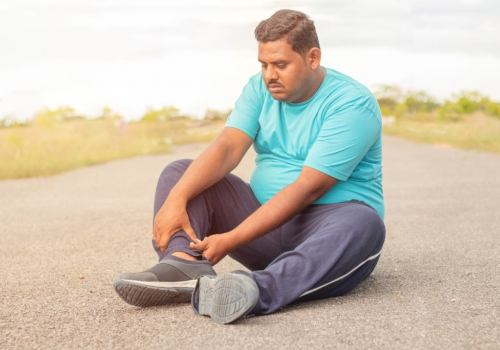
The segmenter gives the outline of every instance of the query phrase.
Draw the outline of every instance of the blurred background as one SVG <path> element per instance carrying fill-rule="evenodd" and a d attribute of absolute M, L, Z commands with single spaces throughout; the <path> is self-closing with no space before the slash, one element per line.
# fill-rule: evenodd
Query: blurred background
<path fill-rule="evenodd" d="M 253 34 L 254 26 L 280 8 L 291 8 L 304 11 L 315 21 L 323 52 L 323 64 L 352 76 L 371 88 L 381 84 L 394 84 L 404 89 L 423 90 L 439 99 L 443 99 L 462 90 L 477 90 L 495 100 L 500 100 L 500 2 L 493 0 L 380 0 L 290 1 L 268 0 L 185 0 L 181 1 L 159 0 L 82 1 L 60 0 L 1 0 L 0 8 L 0 118 L 8 115 L 21 119 L 30 118 L 36 110 L 69 105 L 84 115 L 99 116 L 104 106 L 109 106 L 128 119 L 140 118 L 147 107 L 174 105 L 184 113 L 202 117 L 207 108 L 227 109 L 231 107 L 249 77 L 258 72 L 257 47 Z"/>
<path fill-rule="evenodd" d="M 273 0 L 185 0 L 181 1 L 159 0 L 138 1 L 134 0 L 1 0 L 0 5 L 0 128 L 10 128 L 0 133 L 0 158 L 0 178 L 31 176 L 31 170 L 19 175 L 2 175 L 8 164 L 19 163 L 31 148 L 42 148 L 41 143 L 51 143 L 50 138 L 36 140 L 46 130 L 52 130 L 50 134 L 75 134 L 82 126 L 54 131 L 54 122 L 79 119 L 108 120 L 107 126 L 95 124 L 93 129 L 103 131 L 108 125 L 118 138 L 108 144 L 131 144 L 122 137 L 134 135 L 143 138 L 148 147 L 142 146 L 129 154 L 144 154 L 164 151 L 180 140 L 182 132 L 198 133 L 199 120 L 224 120 L 248 79 L 260 69 L 253 31 L 256 25 L 279 9 L 290 8 L 304 11 L 315 21 L 323 54 L 322 64 L 351 76 L 369 87 L 379 100 L 389 133 L 400 134 L 430 134 L 450 136 L 437 142 L 490 151 L 500 151 L 500 146 L 491 146 L 493 135 L 487 134 L 485 147 L 456 144 L 458 130 L 451 136 L 450 130 L 469 119 L 463 117 L 472 113 L 500 117 L 500 2 L 493 0 L 306 0 L 287 1 Z M 148 126 L 157 133 L 149 136 L 146 126 L 132 124 L 137 121 L 164 121 L 186 119 L 175 135 L 159 133 L 158 126 Z M 214 128 L 181 141 L 208 140 L 218 132 Z M 483 121 L 483 128 L 499 132 L 494 121 L 479 116 L 474 121 Z M 12 126 L 45 126 L 30 134 Z M 406 115 L 405 123 L 428 122 L 417 126 L 395 123 Z M 89 140 L 90 131 L 81 135 L 81 140 Z M 63 155 L 52 148 L 46 152 Z M 91 165 L 98 160 L 87 160 Z"/>

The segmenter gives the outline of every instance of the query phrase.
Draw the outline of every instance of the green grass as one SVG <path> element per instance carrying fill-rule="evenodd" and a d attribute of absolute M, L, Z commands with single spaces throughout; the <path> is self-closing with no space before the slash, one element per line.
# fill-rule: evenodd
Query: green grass
<path fill-rule="evenodd" d="M 9 179 L 51 175 L 86 166 L 139 155 L 164 153 L 171 151 L 174 145 L 196 142 L 205 142 L 213 140 L 223 127 L 221 123 L 181 119 L 162 122 L 136 122 L 125 124 L 116 121 L 104 119 L 91 120 L 82 119 L 53 123 L 45 126 L 41 125 L 19 126 L 0 129 L 0 180 Z"/>
<path fill-rule="evenodd" d="M 500 118 L 486 115 L 478 113 L 464 116 L 459 120 L 454 122 L 440 119 L 436 114 L 428 114 L 422 113 L 399 117 L 392 124 L 384 126 L 384 134 L 393 135 L 416 142 L 431 144 L 447 147 L 454 147 L 462 149 L 470 149 L 487 152 L 500 153 Z"/>

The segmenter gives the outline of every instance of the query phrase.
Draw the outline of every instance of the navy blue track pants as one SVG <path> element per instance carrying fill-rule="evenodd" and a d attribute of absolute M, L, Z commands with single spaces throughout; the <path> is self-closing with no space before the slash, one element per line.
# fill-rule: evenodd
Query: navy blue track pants
<path fill-rule="evenodd" d="M 363 202 L 351 201 L 335 204 L 311 205 L 291 220 L 277 229 L 232 252 L 230 256 L 253 272 L 239 271 L 234 272 L 245 274 L 254 279 L 260 289 L 260 299 L 251 314 L 269 314 L 286 305 L 295 301 L 312 300 L 342 295 L 353 289 L 374 270 L 380 256 L 385 238 L 385 226 L 377 212 Z M 187 210 L 193 230 L 201 240 L 210 235 L 227 232 L 233 229 L 261 206 L 248 184 L 236 176 L 230 174 L 188 202 Z M 159 211 L 171 190 L 190 164 L 192 160 L 180 160 L 172 163 L 166 167 L 160 176 L 156 191 L 154 206 L 154 216 Z M 170 258 L 173 252 L 184 252 L 196 257 L 200 257 L 208 263 L 200 252 L 189 249 L 190 240 L 185 232 L 181 231 L 174 235 L 163 254 L 153 241 L 153 245 L 161 260 Z"/>

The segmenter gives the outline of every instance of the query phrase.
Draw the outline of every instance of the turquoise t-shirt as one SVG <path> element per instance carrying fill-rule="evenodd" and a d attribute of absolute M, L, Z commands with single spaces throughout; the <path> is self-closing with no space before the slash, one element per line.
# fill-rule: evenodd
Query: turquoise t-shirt
<path fill-rule="evenodd" d="M 384 217 L 384 204 L 382 184 L 382 165 L 381 114 L 377 101 L 367 88 L 353 79 L 337 71 L 326 68 L 326 75 L 322 84 L 313 97 L 303 103 L 288 103 L 275 100 L 266 88 L 260 73 L 250 78 L 227 121 L 226 127 L 234 127 L 248 134 L 254 141 L 253 147 L 257 153 L 256 167 L 251 176 L 250 185 L 260 203 L 263 204 L 283 188 L 297 180 L 303 165 L 313 168 L 339 180 L 337 184 L 313 204 L 337 203 L 353 200 L 363 201 L 375 209 L 382 218 Z"/>

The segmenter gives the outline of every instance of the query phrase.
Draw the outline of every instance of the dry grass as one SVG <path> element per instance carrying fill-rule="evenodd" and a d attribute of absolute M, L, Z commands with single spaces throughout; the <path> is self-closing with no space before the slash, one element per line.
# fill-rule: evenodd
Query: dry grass
<path fill-rule="evenodd" d="M 437 145 L 447 147 L 454 147 L 462 149 L 471 149 L 488 152 L 500 153 L 500 119 L 495 117 L 488 116 L 480 114 L 468 115 L 461 120 L 456 122 L 444 121 L 440 120 L 434 116 L 422 114 L 408 117 L 404 117 L 398 118 L 395 122 L 390 125 L 384 126 L 384 133 L 401 137 L 412 141 Z"/>
<path fill-rule="evenodd" d="M 85 166 L 102 163 L 107 161 L 139 155 L 169 152 L 174 145 L 195 142 L 204 142 L 212 140 L 221 130 L 223 124 L 194 121 L 184 119 L 153 123 L 133 123 L 125 124 L 118 121 L 99 119 L 101 120 L 78 120 L 55 123 L 48 126 L 29 126 L 0 129 L 0 179 L 8 179 L 50 175 Z"/>
<path fill-rule="evenodd" d="M 38 125 L 0 129 L 0 180 L 51 175 L 81 167 L 133 156 L 169 152 L 173 146 L 186 143 L 212 141 L 222 128 L 223 123 L 197 121 L 182 119 L 165 122 L 121 124 L 112 120 L 98 119 L 100 120 L 78 120 L 56 123 L 46 126 Z M 431 114 L 421 114 L 398 118 L 395 122 L 384 127 L 384 133 L 401 137 L 412 141 L 458 148 L 500 153 L 500 119 L 479 114 L 470 115 L 457 122 L 444 121 Z"/>

